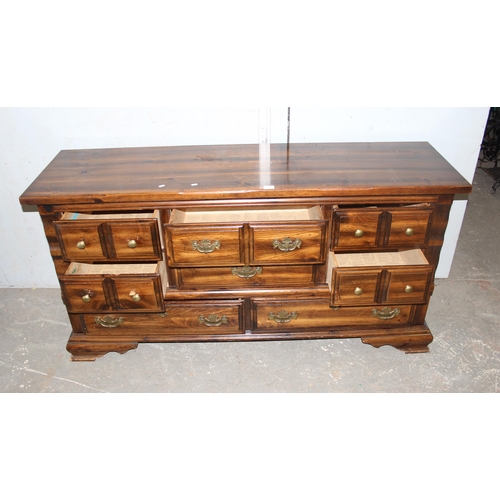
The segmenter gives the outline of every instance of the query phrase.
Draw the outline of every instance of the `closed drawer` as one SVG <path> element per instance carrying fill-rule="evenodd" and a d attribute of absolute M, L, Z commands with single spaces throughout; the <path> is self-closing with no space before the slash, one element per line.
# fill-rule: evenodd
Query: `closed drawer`
<path fill-rule="evenodd" d="M 422 304 L 427 302 L 430 294 L 433 272 L 433 267 L 429 264 L 420 249 L 397 252 L 347 254 L 330 253 L 328 277 L 332 296 L 332 306 L 352 306 L 376 304 Z"/>
<path fill-rule="evenodd" d="M 326 222 L 309 223 L 305 222 L 296 222 L 292 224 L 275 223 L 271 224 L 250 224 L 251 252 L 250 263 L 261 264 L 290 264 L 319 263 L 324 262 Z"/>
<path fill-rule="evenodd" d="M 184 268 L 175 270 L 177 277 L 177 286 L 181 289 L 189 289 L 208 288 L 216 290 L 244 289 L 256 287 L 286 287 L 311 286 L 315 284 L 315 265 L 286 267 L 282 266 L 245 266 L 210 268 Z"/>
<path fill-rule="evenodd" d="M 310 207 L 298 208 L 240 210 L 232 209 L 217 211 L 183 210 L 173 210 L 169 221 L 165 226 L 168 261 L 172 267 L 201 267 L 250 265 L 278 265 L 320 263 L 325 263 L 327 223 L 319 206 Z"/>
<path fill-rule="evenodd" d="M 371 325 L 384 327 L 409 323 L 413 316 L 413 306 L 409 305 L 398 307 L 359 307 L 331 308 L 328 299 L 275 300 L 259 299 L 252 299 L 252 330 L 257 332 L 296 331 L 312 329 L 327 330 L 345 326 L 364 326 Z"/>
<path fill-rule="evenodd" d="M 158 211 L 146 214 L 97 214 L 65 213 L 62 219 L 55 223 L 56 232 L 64 260 L 84 262 L 115 261 L 162 260 L 162 255 L 158 222 Z"/>
<path fill-rule="evenodd" d="M 83 315 L 86 333 L 90 335 L 107 336 L 134 336 L 140 339 L 150 336 L 162 337 L 167 339 L 169 335 L 189 335 L 209 338 L 220 335 L 244 333 L 244 315 L 243 300 L 216 300 L 212 301 L 189 301 L 167 302 L 163 313 L 159 314 L 120 313 Z"/>
<path fill-rule="evenodd" d="M 418 207 L 420 208 L 410 207 L 378 208 L 338 209 L 334 210 L 332 248 L 334 250 L 353 250 L 383 248 L 408 248 L 425 247 L 427 244 L 433 209 Z"/>
<path fill-rule="evenodd" d="M 64 302 L 70 312 L 86 312 L 116 310 L 135 310 L 162 311 L 164 294 L 167 283 L 163 263 L 139 264 L 97 264 L 71 263 L 66 274 L 59 278 Z"/>

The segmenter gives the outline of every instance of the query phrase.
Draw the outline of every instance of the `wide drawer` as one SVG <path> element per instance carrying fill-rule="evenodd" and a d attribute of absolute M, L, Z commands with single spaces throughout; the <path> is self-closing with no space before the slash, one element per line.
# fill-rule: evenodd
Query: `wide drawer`
<path fill-rule="evenodd" d="M 266 210 L 223 210 L 219 211 L 173 210 L 169 222 L 165 226 L 167 256 L 170 267 L 201 267 L 250 265 L 281 265 L 319 263 L 325 262 L 326 236 L 327 223 L 319 206 L 304 208 L 289 208 Z"/>
<path fill-rule="evenodd" d="M 335 209 L 333 219 L 333 227 L 332 250 L 350 250 L 384 248 L 412 248 L 427 246 L 428 236 L 433 209 L 429 207 L 419 207 L 363 208 Z"/>
<path fill-rule="evenodd" d="M 430 294 L 434 266 L 429 265 L 421 250 L 415 249 L 398 252 L 365 253 L 347 254 L 330 252 L 329 260 L 328 283 L 331 289 L 332 305 L 337 306 L 351 306 L 385 304 L 422 304 L 427 302 Z"/>
<path fill-rule="evenodd" d="M 158 222 L 158 211 L 150 213 L 122 214 L 97 214 L 65 213 L 60 221 L 55 222 L 55 227 L 64 260 L 84 262 L 117 261 L 162 260 L 162 255 Z"/>
<path fill-rule="evenodd" d="M 208 301 L 187 301 L 167 302 L 163 313 L 159 314 L 120 313 L 104 314 L 83 314 L 84 333 L 91 335 L 110 336 L 125 336 L 130 335 L 138 337 L 177 335 L 175 334 L 188 335 L 213 336 L 244 333 L 244 315 L 243 300 L 226 300 Z"/>
<path fill-rule="evenodd" d="M 180 268 L 175 270 L 178 288 L 191 289 L 208 288 L 216 290 L 253 288 L 254 287 L 287 287 L 310 286 L 315 285 L 315 266 L 309 265 L 298 265 L 294 266 L 247 266 L 204 268 Z"/>
<path fill-rule="evenodd" d="M 70 312 L 86 312 L 116 310 L 137 310 L 162 311 L 167 280 L 163 262 L 144 264 L 99 264 L 71 263 L 65 275 L 59 277 L 64 302 Z"/>
<path fill-rule="evenodd" d="M 398 307 L 361 307 L 331 308 L 328 299 L 304 299 L 298 300 L 280 300 L 252 299 L 252 330 L 257 332 L 292 331 L 312 329 L 326 330 L 344 326 L 365 326 L 370 325 L 387 327 L 393 325 L 399 325 L 409 323 L 413 316 L 413 306 L 409 305 Z"/>

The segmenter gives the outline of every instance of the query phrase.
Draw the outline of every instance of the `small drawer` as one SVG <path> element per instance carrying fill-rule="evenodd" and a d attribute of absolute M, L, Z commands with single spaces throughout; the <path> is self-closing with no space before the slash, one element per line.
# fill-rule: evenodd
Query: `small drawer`
<path fill-rule="evenodd" d="M 421 250 L 415 249 L 398 252 L 364 253 L 349 254 L 335 253 L 330 253 L 328 276 L 333 306 L 348 306 L 386 304 L 422 304 L 428 301 L 434 268 L 429 264 Z"/>
<path fill-rule="evenodd" d="M 333 219 L 333 226 L 332 249 L 342 251 L 383 248 L 391 249 L 425 247 L 428 242 L 428 235 L 431 224 L 433 209 L 429 207 L 423 209 L 421 204 L 416 207 L 402 207 L 380 208 L 373 207 L 354 209 L 335 209 Z"/>
<path fill-rule="evenodd" d="M 209 268 L 180 268 L 175 270 L 177 277 L 177 285 L 179 289 L 191 289 L 208 288 L 216 290 L 246 289 L 257 287 L 296 287 L 313 286 L 315 282 L 315 266 L 244 266 Z"/>
<path fill-rule="evenodd" d="M 325 243 L 326 221 L 313 223 L 307 222 L 297 222 L 293 224 L 285 224 L 277 222 L 272 224 L 250 224 L 251 252 L 250 263 L 261 264 L 291 264 L 320 263 L 325 261 Z"/>
<path fill-rule="evenodd" d="M 275 300 L 261 299 L 253 299 L 251 308 L 252 312 L 252 330 L 260 333 L 282 331 L 321 330 L 330 330 L 337 327 L 374 325 L 386 327 L 409 323 L 413 316 L 413 306 L 408 305 L 399 307 L 349 307 L 331 308 L 328 299 Z"/>
<path fill-rule="evenodd" d="M 97 214 L 65 213 L 60 221 L 55 222 L 55 227 L 64 260 L 68 261 L 91 262 L 128 260 L 126 261 L 162 260 L 162 255 L 158 225 L 158 211 L 152 213 L 124 214 Z"/>
<path fill-rule="evenodd" d="M 173 267 L 180 266 L 195 266 L 200 267 L 204 266 L 235 265 L 243 264 L 244 260 L 243 225 L 198 225 L 194 224 L 184 225 L 166 224 L 167 256 L 169 265 Z"/>
<path fill-rule="evenodd" d="M 85 333 L 89 335 L 108 336 L 132 336 L 140 340 L 145 337 L 168 340 L 169 336 L 192 336 L 201 340 L 229 334 L 244 334 L 244 315 L 243 300 L 215 300 L 213 301 L 187 301 L 167 302 L 163 313 L 159 314 L 119 313 L 84 315 Z"/>
<path fill-rule="evenodd" d="M 167 283 L 164 267 L 162 263 L 142 264 L 97 264 L 71 263 L 65 275 L 59 278 L 64 300 L 70 312 L 86 312 L 114 310 L 138 310 L 163 311 L 163 299 Z"/>

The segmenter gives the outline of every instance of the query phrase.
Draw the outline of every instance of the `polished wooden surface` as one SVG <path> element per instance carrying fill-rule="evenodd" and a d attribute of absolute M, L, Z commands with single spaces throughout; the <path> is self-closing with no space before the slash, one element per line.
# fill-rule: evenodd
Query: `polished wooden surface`
<path fill-rule="evenodd" d="M 258 145 L 185 146 L 179 147 L 129 148 L 61 151 L 20 198 L 21 203 L 34 205 L 76 203 L 100 204 L 105 203 L 204 200 L 218 200 L 234 198 L 277 198 L 292 197 L 468 193 L 471 187 L 456 170 L 427 142 L 409 143 L 335 143 L 301 144 L 271 144 L 270 164 L 260 159 Z"/>

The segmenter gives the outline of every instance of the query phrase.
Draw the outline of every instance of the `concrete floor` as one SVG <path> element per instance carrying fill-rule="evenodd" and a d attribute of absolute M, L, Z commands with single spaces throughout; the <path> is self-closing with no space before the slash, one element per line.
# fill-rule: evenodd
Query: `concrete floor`
<path fill-rule="evenodd" d="M 494 180 L 478 168 L 449 279 L 437 280 L 427 318 L 434 340 L 430 347 L 430 353 L 409 355 L 390 347 L 375 348 L 362 344 L 360 339 L 231 343 L 143 344 L 124 355 L 110 353 L 92 363 L 73 363 L 64 347 L 71 329 L 57 289 L 0 289 L 0 391 L 9 393 L 138 392 L 204 393 L 339 392 L 434 392 L 500 392 L 500 190 L 494 195 L 489 193 Z"/>

